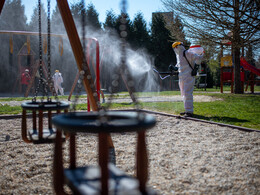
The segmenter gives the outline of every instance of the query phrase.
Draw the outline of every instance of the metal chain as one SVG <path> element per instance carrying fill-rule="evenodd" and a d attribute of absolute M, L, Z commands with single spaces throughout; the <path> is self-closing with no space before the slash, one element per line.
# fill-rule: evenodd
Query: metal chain
<path fill-rule="evenodd" d="M 126 50 L 127 26 L 127 14 L 126 10 L 127 2 L 126 0 L 122 0 L 121 5 L 121 11 L 120 28 L 119 26 L 121 41 L 121 53 L 120 66 L 116 69 L 118 69 L 114 75 L 113 76 L 112 81 L 111 92 L 106 110 L 110 107 L 115 92 L 118 91 L 119 82 L 120 74 L 126 78 L 126 84 L 129 89 L 129 94 L 131 97 L 133 101 L 135 107 L 138 112 L 140 109 L 140 104 L 134 94 L 135 90 L 134 85 L 134 81 L 131 75 L 127 66 L 127 54 Z"/>
<path fill-rule="evenodd" d="M 42 66 L 41 70 L 41 74 L 40 72 L 41 76 L 42 83 L 43 89 L 43 93 L 42 102 L 44 98 L 45 95 L 48 99 L 49 101 L 48 94 L 48 88 L 47 90 L 48 85 L 48 79 L 50 78 L 46 78 L 47 80 L 44 80 L 43 77 L 43 68 L 41 63 L 41 68 Z M 42 44 L 41 46 L 41 53 L 42 51 Z M 47 72 L 47 77 L 48 77 L 48 73 Z M 47 30 L 48 32 L 48 29 Z M 42 38 L 41 39 L 42 41 Z M 49 47 L 49 44 L 48 45 Z"/>
<path fill-rule="evenodd" d="M 42 59 L 41 52 L 42 54 L 41 47 L 41 0 L 38 0 L 38 26 L 39 30 L 38 28 L 39 32 L 39 61 L 41 67 L 41 57 Z M 36 89 L 35 92 L 34 96 L 33 101 L 36 101 L 36 98 L 38 94 L 40 87 L 40 81 L 39 81 Z M 37 69 L 36 71 L 38 71 Z"/>
<path fill-rule="evenodd" d="M 47 32 L 48 36 L 47 47 L 48 45 L 47 51 L 48 67 L 48 83 L 51 89 L 51 93 L 54 93 L 55 98 L 58 103 L 58 96 L 54 88 L 54 86 L 51 75 L 51 38 L 50 34 L 51 32 L 50 15 L 50 0 L 48 0 L 47 3 Z M 48 100 L 51 101 L 51 100 L 48 96 Z"/>
<path fill-rule="evenodd" d="M 84 41 L 85 35 L 85 19 L 84 6 L 85 8 L 84 0 L 81 0 L 81 17 L 82 29 L 82 33 L 83 41 L 82 39 L 83 49 L 83 58 L 82 65 L 84 68 L 86 61 L 84 56 L 85 52 L 85 39 Z M 83 85 L 84 71 L 80 71 L 79 74 L 79 80 L 77 82 L 77 89 L 76 94 L 73 105 L 72 104 L 72 109 L 75 113 L 76 109 L 76 107 Z"/>
<path fill-rule="evenodd" d="M 120 65 L 116 74 L 114 74 L 112 80 L 113 78 L 111 89 L 111 93 L 109 98 L 108 103 L 104 110 L 105 111 L 110 107 L 115 92 L 118 91 L 119 82 L 120 74 L 126 77 L 127 83 L 126 83 L 129 90 L 130 96 L 132 97 L 136 110 L 139 111 L 140 109 L 140 104 L 134 94 L 135 90 L 134 85 L 134 81 L 128 69 L 126 62 L 127 57 L 126 48 L 127 27 L 126 26 L 127 21 L 126 18 L 127 17 L 126 10 L 126 0 L 122 0 L 121 7 L 122 5 L 121 21 L 120 19 L 121 24 L 120 26 L 121 48 L 121 60 Z M 87 70 L 88 68 L 85 55 L 86 50 L 85 39 L 85 19 L 84 0 L 82 0 L 81 3 L 82 9 L 81 7 L 82 14 L 81 12 L 82 18 L 82 23 L 83 55 L 83 61 L 82 65 L 83 69 L 80 73 L 79 78 L 80 76 L 80 81 L 77 86 L 78 90 L 75 101 L 73 105 L 73 109 L 75 112 L 76 108 L 76 104 L 78 100 L 80 91 L 81 91 L 82 87 L 82 82 L 85 76 L 87 77 L 87 79 L 91 80 L 93 76 L 89 75 L 84 75 L 87 73 L 85 72 L 91 72 Z M 99 100 L 98 100 L 96 91 L 94 91 L 95 87 L 93 85 L 91 88 L 98 104 L 99 109 L 101 108 Z M 104 112 L 101 117 L 104 121 L 106 115 Z M 138 114 L 138 118 L 140 119 L 140 114 Z"/>
<path fill-rule="evenodd" d="M 43 92 L 42 90 L 43 94 L 43 97 L 42 95 L 41 101 L 45 100 L 44 99 L 44 97 L 47 93 L 47 89 L 45 83 L 43 79 L 43 75 L 42 60 L 42 40 L 41 23 L 41 0 L 38 0 L 38 20 L 39 24 L 38 22 L 39 28 L 39 65 L 40 63 L 39 68 L 39 70 L 40 78 L 36 89 L 35 92 L 34 96 L 33 101 L 36 101 L 36 97 L 38 96 L 38 93 L 40 89 L 40 86 L 42 86 Z"/>
<path fill-rule="evenodd" d="M 81 0 L 81 9 L 82 35 L 83 54 L 82 55 L 83 59 L 82 60 L 82 69 L 84 69 L 79 72 L 79 79 L 77 85 L 77 92 L 76 97 L 72 106 L 72 110 L 75 111 L 76 111 L 76 105 L 78 101 L 80 93 L 82 89 L 83 85 L 83 79 L 86 77 L 90 83 L 91 88 L 93 93 L 94 98 L 97 103 L 98 108 L 100 111 L 101 107 L 100 102 L 99 102 L 96 90 L 94 85 L 92 81 L 92 77 L 90 73 L 89 67 L 88 67 L 85 54 L 86 54 L 86 49 L 85 36 L 86 32 L 85 25 L 85 17 L 86 19 L 85 12 L 85 5 L 84 0 Z M 89 73 L 87 76 L 86 73 Z"/>
<path fill-rule="evenodd" d="M 135 83 L 130 72 L 129 71 L 127 64 L 126 42 L 127 34 L 127 25 L 126 27 L 127 19 L 126 21 L 127 15 L 126 9 L 127 5 L 127 1 L 126 0 L 122 0 L 121 6 L 122 8 L 121 18 L 120 33 L 121 41 L 122 39 L 121 48 L 122 52 L 121 57 L 121 68 L 120 72 L 122 76 L 126 75 L 127 84 L 129 88 L 129 95 L 132 97 L 134 105 L 138 111 L 140 109 L 140 105 L 134 93 L 135 93 L 135 87 L 134 89 Z"/>

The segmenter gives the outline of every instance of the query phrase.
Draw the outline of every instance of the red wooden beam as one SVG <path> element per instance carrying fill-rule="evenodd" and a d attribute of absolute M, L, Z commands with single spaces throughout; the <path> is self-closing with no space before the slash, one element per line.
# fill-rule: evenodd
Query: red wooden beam
<path fill-rule="evenodd" d="M 59 8 L 60 13 L 70 42 L 74 56 L 76 60 L 79 71 L 83 71 L 83 57 L 85 57 L 83 54 L 83 49 L 77 31 L 71 12 L 68 4 L 67 0 L 57 0 L 57 4 Z M 88 97 L 93 111 L 97 111 L 99 110 L 98 101 L 98 95 L 95 96 L 94 93 L 97 93 L 95 87 L 94 83 L 92 79 L 93 78 L 88 78 L 84 77 L 83 83 L 84 81 L 85 88 L 87 91 Z M 108 136 L 108 140 L 109 146 L 110 148 L 114 148 L 113 142 L 111 136 Z M 87 69 L 85 74 L 90 75 L 90 71 L 88 67 L 88 63 L 86 68 Z"/>
<path fill-rule="evenodd" d="M 83 57 L 84 57 L 83 53 L 83 49 L 77 31 L 71 12 L 68 4 L 67 0 L 57 0 L 58 7 L 63 20 L 64 25 L 70 42 L 79 71 L 85 70 L 83 68 Z M 99 110 L 98 103 L 97 105 L 98 101 L 97 94 L 95 97 L 94 93 L 96 93 L 96 90 L 92 78 L 90 78 L 84 77 L 83 81 L 86 89 L 87 89 L 87 92 L 92 110 L 95 111 Z M 85 73 L 87 75 L 91 75 L 87 64 L 85 68 L 86 68 Z"/>
<path fill-rule="evenodd" d="M 5 0 L 1 0 L 0 3 L 0 15 L 5 2 Z"/>

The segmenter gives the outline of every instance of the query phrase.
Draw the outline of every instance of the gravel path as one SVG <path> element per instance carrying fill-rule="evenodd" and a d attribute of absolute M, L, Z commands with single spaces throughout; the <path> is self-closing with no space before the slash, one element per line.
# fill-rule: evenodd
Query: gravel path
<path fill-rule="evenodd" d="M 141 102 L 180 102 L 182 101 L 182 97 L 179 95 L 175 95 L 173 96 L 154 96 L 140 97 L 137 99 Z M 209 102 L 218 100 L 222 100 L 220 98 L 210 97 L 212 96 L 200 95 L 194 95 L 194 102 Z M 112 100 L 112 102 L 117 103 L 127 102 L 126 103 L 132 102 L 132 99 L 129 97 L 120 97 Z M 3 105 L 7 104 L 11 106 L 20 106 L 22 102 L 23 101 L 1 101 L 1 97 L 0 99 L 0 104 Z M 77 100 L 77 103 L 85 103 L 87 102 L 87 98 L 81 98 Z M 71 104 L 75 100 L 74 97 L 71 97 Z M 58 100 L 69 101 L 66 99 L 60 99 Z M 105 102 L 109 101 L 107 100 L 109 99 L 105 98 Z M 102 97 L 101 100 L 102 102 Z M 26 101 L 28 101 L 27 99 Z"/>
<path fill-rule="evenodd" d="M 156 115 L 157 120 L 157 124 L 154 128 L 147 132 L 147 145 L 149 152 L 149 178 L 148 185 L 156 190 L 161 194 L 169 195 L 172 194 L 240 194 L 257 195 L 260 191 L 260 133 L 253 132 L 249 133 L 226 127 L 164 116 Z M 13 119 L 5 120 L 1 119 L 0 124 L 1 131 L 0 138 L 0 153 L 1 157 L 0 166 L 1 171 L 0 178 L 0 194 L 4 195 L 13 194 L 53 194 L 52 181 L 52 167 L 53 145 L 34 145 L 24 143 L 21 138 L 21 119 Z M 136 134 L 112 134 L 113 139 L 116 151 L 117 165 L 119 168 L 131 175 L 135 175 L 135 160 Z M 78 165 L 97 164 L 97 137 L 93 135 L 85 136 L 82 135 L 77 137 L 78 149 Z M 68 148 L 67 141 L 63 147 Z"/>

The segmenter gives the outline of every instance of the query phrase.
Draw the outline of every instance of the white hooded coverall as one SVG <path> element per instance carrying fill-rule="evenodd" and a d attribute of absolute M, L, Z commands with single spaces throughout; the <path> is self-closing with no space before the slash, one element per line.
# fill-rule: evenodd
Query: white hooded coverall
<path fill-rule="evenodd" d="M 52 76 L 54 82 L 54 86 L 57 96 L 58 94 L 58 90 L 62 96 L 63 94 L 64 96 L 64 92 L 63 89 L 61 85 L 63 82 L 63 78 L 60 72 L 56 72 L 53 76 L 53 78 Z"/>
<path fill-rule="evenodd" d="M 182 45 L 178 45 L 177 47 L 173 48 L 173 49 L 176 54 L 177 59 L 177 63 L 176 66 L 178 67 L 179 77 L 179 85 L 181 93 L 182 98 L 184 103 L 185 112 L 192 113 L 193 113 L 193 93 L 195 81 L 195 77 L 190 75 L 192 70 L 187 61 L 188 60 L 192 67 L 194 67 L 196 62 L 196 64 L 201 64 L 202 59 L 204 55 L 199 55 L 188 50 L 185 51 L 185 49 L 186 48 Z M 186 58 L 185 58 L 183 54 L 184 50 L 185 52 Z"/>

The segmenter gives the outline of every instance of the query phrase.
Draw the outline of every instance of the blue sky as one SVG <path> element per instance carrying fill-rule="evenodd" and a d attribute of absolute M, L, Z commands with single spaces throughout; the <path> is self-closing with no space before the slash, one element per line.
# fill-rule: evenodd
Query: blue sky
<path fill-rule="evenodd" d="M 142 12 L 145 20 L 147 20 L 146 21 L 148 25 L 151 21 L 152 16 L 152 12 L 161 11 L 163 10 L 163 6 L 160 0 L 128 0 L 128 6 L 127 11 L 131 19 L 132 20 L 137 12 Z M 106 15 L 106 11 L 113 9 L 114 13 L 116 14 L 120 14 L 120 4 L 121 0 L 91 0 L 93 1 L 86 0 L 85 3 L 87 5 L 92 2 L 99 15 L 99 20 L 100 22 L 104 22 Z M 25 13 L 28 19 L 30 19 L 33 11 L 33 8 L 38 4 L 38 0 L 21 0 L 23 5 L 25 5 Z M 51 0 L 51 8 L 54 8 L 56 5 L 56 0 Z M 69 4 L 72 3 L 78 2 L 81 0 L 68 0 Z M 46 5 L 47 0 L 42 0 L 42 2 Z M 47 10 L 47 6 L 45 9 Z"/>

